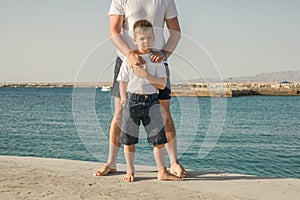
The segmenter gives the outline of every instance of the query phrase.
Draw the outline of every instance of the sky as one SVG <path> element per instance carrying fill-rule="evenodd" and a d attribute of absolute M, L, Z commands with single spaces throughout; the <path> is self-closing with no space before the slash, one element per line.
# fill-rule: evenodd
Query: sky
<path fill-rule="evenodd" d="M 214 77 L 225 78 L 241 76 L 251 76 L 262 73 L 292 70 L 300 70 L 300 0 L 175 0 L 179 14 L 179 19 L 182 32 L 182 38 L 174 54 L 169 59 L 173 80 L 187 79 L 195 79 L 201 77 Z M 114 47 L 109 39 L 109 18 L 107 14 L 111 0 L 0 0 L 0 7 L 0 57 L 0 82 L 42 82 L 111 81 L 113 74 L 113 66 L 115 55 Z"/>

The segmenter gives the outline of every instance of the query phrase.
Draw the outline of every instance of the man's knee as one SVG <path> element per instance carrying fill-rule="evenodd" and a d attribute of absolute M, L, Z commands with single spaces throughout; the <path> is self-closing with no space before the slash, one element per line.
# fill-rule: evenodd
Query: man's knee
<path fill-rule="evenodd" d="M 158 100 L 160 101 L 160 105 L 167 111 L 167 109 L 170 113 L 170 100 Z"/>
<path fill-rule="evenodd" d="M 115 98 L 114 113 L 113 118 L 113 122 L 118 124 L 119 125 L 121 124 L 122 118 L 122 113 L 123 107 L 121 106 L 120 99 L 116 97 Z"/>
<path fill-rule="evenodd" d="M 120 124 L 122 121 L 122 112 L 114 112 L 113 121 L 115 123 L 116 123 Z"/>
<path fill-rule="evenodd" d="M 168 120 L 170 120 L 171 116 L 170 107 L 170 101 L 168 100 L 160 100 L 160 104 L 161 110 L 162 115 L 165 121 Z"/>

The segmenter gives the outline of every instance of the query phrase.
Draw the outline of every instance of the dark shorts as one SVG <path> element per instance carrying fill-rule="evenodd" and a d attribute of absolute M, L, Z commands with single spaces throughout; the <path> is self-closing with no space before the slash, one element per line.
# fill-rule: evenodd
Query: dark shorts
<path fill-rule="evenodd" d="M 160 106 L 157 94 L 143 95 L 129 93 L 127 94 L 128 98 L 125 106 L 123 109 L 121 132 L 120 139 L 120 144 L 131 145 L 138 143 L 139 129 L 141 121 L 147 134 L 147 139 L 149 144 L 156 145 L 163 144 L 167 143 L 167 139 L 161 112 L 160 110 Z"/>
<path fill-rule="evenodd" d="M 122 61 L 118 56 L 115 63 L 114 76 L 112 91 L 112 96 L 119 97 L 120 99 L 119 83 L 117 80 L 118 75 L 120 70 L 120 68 L 122 64 Z M 166 72 L 167 76 L 167 81 L 166 88 L 162 90 L 159 90 L 158 99 L 162 100 L 166 100 L 171 99 L 171 90 L 170 77 L 170 73 L 169 68 L 167 63 L 165 63 Z"/>

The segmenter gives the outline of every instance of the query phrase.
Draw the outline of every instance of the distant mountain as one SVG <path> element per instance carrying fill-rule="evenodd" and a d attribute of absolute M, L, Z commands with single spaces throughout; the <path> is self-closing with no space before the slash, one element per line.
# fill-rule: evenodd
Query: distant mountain
<path fill-rule="evenodd" d="M 300 70 L 296 70 L 294 71 L 287 71 L 268 73 L 263 73 L 253 76 L 234 77 L 225 79 L 224 82 L 280 82 L 284 81 L 295 82 L 300 82 Z"/>

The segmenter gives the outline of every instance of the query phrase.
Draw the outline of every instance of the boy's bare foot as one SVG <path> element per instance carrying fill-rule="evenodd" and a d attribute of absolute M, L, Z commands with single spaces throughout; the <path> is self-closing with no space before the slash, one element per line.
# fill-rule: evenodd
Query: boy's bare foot
<path fill-rule="evenodd" d="M 188 173 L 182 166 L 179 162 L 178 164 L 178 161 L 175 161 L 175 162 L 171 164 L 170 170 L 170 174 L 171 173 L 179 177 L 186 178 L 187 178 L 189 174 Z"/>
<path fill-rule="evenodd" d="M 163 170 L 159 170 L 158 173 L 158 180 L 167 181 L 182 181 L 182 178 L 180 177 L 175 176 L 175 175 L 170 173 L 165 169 Z"/>
<path fill-rule="evenodd" d="M 123 181 L 128 182 L 134 182 L 135 181 L 134 174 L 135 173 L 128 173 L 123 177 Z"/>
<path fill-rule="evenodd" d="M 108 166 L 106 163 L 104 166 L 95 172 L 94 171 L 94 176 L 104 176 L 110 173 L 114 173 L 118 171 L 117 170 Z"/>

